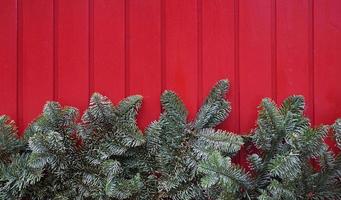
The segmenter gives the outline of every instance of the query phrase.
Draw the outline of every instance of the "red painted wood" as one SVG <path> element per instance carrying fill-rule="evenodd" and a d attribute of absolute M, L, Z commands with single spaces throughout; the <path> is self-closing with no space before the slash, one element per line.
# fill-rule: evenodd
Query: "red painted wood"
<path fill-rule="evenodd" d="M 239 108 L 237 96 L 238 89 L 238 77 L 235 77 L 236 73 L 235 50 L 235 17 L 236 13 L 235 6 L 235 1 L 231 0 L 212 0 L 208 1 L 203 1 L 203 14 L 202 18 L 203 34 L 202 42 L 203 48 L 203 77 L 202 81 L 204 98 L 208 94 L 213 85 L 219 80 L 228 78 L 231 87 L 229 91 L 228 98 L 232 105 L 232 112 L 227 121 L 220 127 L 233 131 L 238 131 L 238 124 Z"/>
<path fill-rule="evenodd" d="M 66 105 L 76 106 L 83 109 L 87 106 L 90 92 L 97 91 L 109 97 L 116 103 L 127 95 L 138 93 L 144 95 L 144 103 L 138 119 L 142 128 L 157 117 L 160 111 L 159 96 L 162 89 L 171 89 L 178 93 L 189 109 L 192 118 L 213 84 L 221 78 L 230 78 L 231 90 L 228 98 L 232 103 L 232 115 L 222 128 L 244 133 L 248 133 L 255 123 L 257 112 L 256 108 L 263 97 L 272 97 L 280 102 L 289 95 L 302 94 L 306 97 L 308 109 L 307 114 L 317 124 L 333 122 L 337 117 L 341 117 L 341 87 L 338 80 L 341 73 L 341 59 L 339 55 L 341 51 L 341 2 L 337 0 L 316 1 L 312 0 L 295 1 L 291 0 L 151 0 L 144 1 L 134 0 L 35 0 L 29 1 L 1 0 L 0 8 L 0 113 L 5 113 L 18 120 L 21 129 L 40 112 L 45 101 L 55 99 Z"/>
<path fill-rule="evenodd" d="M 31 1 L 22 1 L 22 47 L 22 70 L 22 93 L 21 97 L 23 98 L 22 103 L 22 123 L 20 127 L 22 131 L 31 120 L 39 115 L 45 102 L 53 98 L 53 17 L 53 0 L 33 0 Z"/>
<path fill-rule="evenodd" d="M 128 15 L 128 33 L 127 33 L 129 50 L 128 55 L 129 61 L 128 66 L 129 70 L 129 89 L 128 87 L 129 94 L 141 94 L 144 98 L 142 107 L 138 119 L 140 125 L 144 128 L 152 121 L 158 119 L 160 112 L 160 102 L 159 100 L 161 92 L 161 5 L 159 0 L 150 0 L 146 1 L 134 0 L 129 0 L 127 5 Z"/>
<path fill-rule="evenodd" d="M 309 35 L 311 34 L 310 27 L 309 5 L 308 1 L 280 0 L 277 3 L 276 13 L 277 11 L 277 56 L 277 95 L 279 102 L 281 102 L 290 95 L 299 94 L 304 95 L 306 102 L 306 113 L 309 117 L 313 117 L 313 98 L 310 89 L 313 82 L 310 82 L 310 75 L 312 70 L 310 51 L 311 53 L 311 42 Z"/>
<path fill-rule="evenodd" d="M 189 0 L 185 1 L 181 0 L 166 0 L 165 3 L 166 10 L 165 11 L 165 75 L 165 88 L 176 92 L 183 100 L 190 112 L 190 118 L 193 118 L 196 112 L 198 107 L 197 103 L 198 99 L 198 15 L 197 17 L 198 12 L 197 1 L 193 0 Z"/>
<path fill-rule="evenodd" d="M 94 23 L 93 25 L 94 29 L 93 41 L 94 49 L 93 53 L 94 62 L 93 71 L 94 91 L 99 92 L 109 97 L 112 101 L 116 103 L 122 99 L 125 95 L 125 57 L 124 53 L 125 37 L 124 28 L 125 30 L 124 5 L 124 0 L 115 0 L 111 1 L 105 0 L 95 0 L 93 5 L 94 13 L 93 11 Z"/>
<path fill-rule="evenodd" d="M 17 15 L 16 2 L 11 0 L 4 0 L 0 2 L 0 115 L 5 114 L 9 115 L 12 119 L 16 120 L 17 118 L 17 59 L 17 26 L 16 22 Z"/>
<path fill-rule="evenodd" d="M 341 27 L 341 2 L 336 0 L 332 0 L 328 1 L 315 1 L 314 8 L 314 49 L 314 69 L 315 73 L 314 80 L 315 113 L 315 121 L 317 125 L 322 123 L 327 124 L 333 123 L 336 118 L 341 116 L 341 111 L 340 107 L 341 99 L 341 86 L 340 82 L 341 66 L 341 59 L 340 55 L 341 49 L 341 33 L 340 35 Z M 327 142 L 335 152 L 337 147 L 330 137 Z"/>
<path fill-rule="evenodd" d="M 240 93 L 240 120 L 241 132 L 246 133 L 254 126 L 257 113 L 256 107 L 260 104 L 261 99 L 265 97 L 272 97 L 272 85 L 271 46 L 271 1 L 269 0 L 258 1 L 250 0 L 241 0 L 239 3 L 239 24 L 240 28 L 239 33 L 239 47 Z"/>
<path fill-rule="evenodd" d="M 314 21 L 315 30 L 314 35 L 314 49 L 315 47 L 314 62 L 315 75 L 314 79 L 316 111 L 316 124 L 325 123 L 332 123 L 336 117 L 341 117 L 340 101 L 341 103 L 341 86 L 340 82 L 341 66 L 341 59 L 340 55 L 341 49 L 341 33 L 340 35 L 341 27 L 341 2 L 336 0 L 331 0 L 329 1 L 316 1 L 314 6 L 315 10 Z"/>
<path fill-rule="evenodd" d="M 57 100 L 61 102 L 62 104 L 76 106 L 82 110 L 87 107 L 89 96 L 89 2 L 84 0 L 57 0 L 57 31 L 57 39 L 58 41 L 56 45 L 58 65 L 56 66 L 58 69 Z"/>

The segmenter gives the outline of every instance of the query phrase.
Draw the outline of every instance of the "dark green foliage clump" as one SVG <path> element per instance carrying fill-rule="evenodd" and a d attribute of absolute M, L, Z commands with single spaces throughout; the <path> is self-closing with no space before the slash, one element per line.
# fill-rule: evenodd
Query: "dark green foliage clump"
<path fill-rule="evenodd" d="M 135 119 L 142 100 L 142 96 L 132 96 L 125 99 L 117 106 L 113 105 L 107 98 L 95 93 L 91 98 L 90 105 L 82 117 L 82 121 L 78 122 L 78 110 L 71 107 L 61 107 L 57 102 L 48 102 L 44 108 L 43 114 L 32 123 L 26 130 L 24 139 L 20 140 L 16 138 L 16 129 L 12 122 L 7 122 L 7 117 L 1 117 L 0 124 L 0 135 L 2 144 L 1 159 L 1 186 L 0 195 L 5 199 L 99 199 L 139 199 L 143 194 L 143 179 L 140 174 L 147 170 L 141 161 L 145 161 L 139 156 L 144 154 L 141 149 L 146 140 L 138 128 Z"/>
<path fill-rule="evenodd" d="M 145 143 L 145 139 L 138 127 L 137 128 L 136 119 L 137 112 L 141 105 L 142 101 L 142 96 L 132 96 L 125 99 L 115 106 L 105 97 L 99 94 L 95 93 L 91 99 L 89 108 L 82 117 L 81 132 L 81 138 L 83 143 L 81 147 L 82 158 L 84 159 L 83 163 L 86 163 L 86 169 L 83 174 L 83 181 L 87 188 L 85 196 L 89 196 L 95 199 L 105 199 L 109 198 L 120 199 L 134 198 L 140 196 L 144 196 L 140 192 L 143 186 L 143 181 L 140 174 L 144 171 L 143 161 L 139 164 L 140 156 L 144 153 L 140 151 L 141 147 Z"/>
<path fill-rule="evenodd" d="M 33 168 L 29 164 L 29 158 L 31 152 L 28 147 L 27 137 L 21 138 L 23 139 L 18 139 L 17 130 L 15 124 L 8 117 L 4 116 L 0 116 L 0 183 L 0 199 L 15 199 L 24 198 L 30 191 L 33 185 L 39 181 L 43 175 L 42 174 L 42 170 Z"/>
<path fill-rule="evenodd" d="M 59 199 L 74 198 L 79 196 L 80 185 L 78 183 L 81 178 L 79 172 L 81 168 L 81 160 L 80 153 L 77 146 L 77 139 L 78 123 L 77 125 L 78 110 L 71 107 L 61 107 L 57 102 L 49 102 L 44 106 L 43 114 L 30 125 L 25 134 L 31 135 L 28 142 L 31 152 L 29 158 L 29 165 L 37 170 L 43 171 L 43 175 L 40 181 L 35 186 L 35 188 L 42 188 L 33 190 L 30 194 L 36 199 L 45 199 L 58 197 Z"/>
<path fill-rule="evenodd" d="M 324 139 L 328 133 L 329 127 L 323 126 L 312 128 L 308 119 L 303 115 L 304 107 L 304 99 L 300 96 L 291 96 L 285 100 L 281 106 L 277 106 L 269 99 L 264 99 L 261 104 L 256 128 L 249 137 L 246 144 L 254 146 L 258 149 L 258 153 L 254 153 L 248 156 L 250 168 L 250 172 L 246 172 L 238 167 L 232 164 L 229 159 L 224 157 L 218 153 L 211 155 L 211 162 L 203 162 L 201 165 L 202 171 L 207 174 L 203 182 L 209 189 L 216 190 L 221 190 L 219 197 L 221 199 L 341 199 L 341 193 L 340 180 L 341 170 L 340 155 L 335 156 L 324 142 Z M 338 120 L 334 126 L 336 138 L 340 137 L 338 133 L 340 125 Z M 312 160 L 316 161 L 320 168 L 312 165 Z"/>
<path fill-rule="evenodd" d="M 24 150 L 24 145 L 25 145 L 22 141 L 18 139 L 16 126 L 15 125 L 14 121 L 10 120 L 8 117 L 3 115 L 4 116 L 0 116 L 0 161 L 3 162 L 10 162 L 10 159 L 11 155 L 19 153 L 23 150 Z"/>
<path fill-rule="evenodd" d="M 116 106 L 106 97 L 96 93 L 91 97 L 89 106 L 81 118 L 77 109 L 72 107 L 62 107 L 58 102 L 47 102 L 41 115 L 28 126 L 22 139 L 18 137 L 15 123 L 5 116 L 0 116 L 0 199 L 26 200 L 31 199 L 43 200 L 47 199 L 66 200 L 76 199 L 83 200 L 101 199 L 156 200 L 213 200 L 258 199 L 262 200 L 293 199 L 341 199 L 341 155 L 331 151 L 323 139 L 332 131 L 338 148 L 341 148 L 341 118 L 331 126 L 312 127 L 309 121 L 304 115 L 304 99 L 300 96 L 292 96 L 283 101 L 282 105 L 276 105 L 271 99 L 264 99 L 259 107 L 257 125 L 250 135 L 242 137 L 226 131 L 215 128 L 228 117 L 231 110 L 230 104 L 225 98 L 229 86 L 227 80 L 221 80 L 214 86 L 193 120 L 188 120 L 188 112 L 182 101 L 174 92 L 168 91 L 164 92 L 161 97 L 162 112 L 158 120 L 150 123 L 144 135 L 137 125 L 136 118 L 142 103 L 142 97 L 138 95 L 127 97 Z M 247 155 L 247 170 L 232 161 L 234 156 L 240 152 L 243 145 Z"/>
<path fill-rule="evenodd" d="M 157 199 L 174 199 L 178 200 L 193 199 L 207 199 L 209 195 L 200 183 L 201 174 L 198 170 L 198 162 L 202 160 L 207 160 L 210 154 L 215 151 L 219 151 L 226 155 L 232 155 L 238 151 L 243 142 L 241 137 L 227 132 L 213 129 L 217 125 L 223 121 L 230 114 L 230 104 L 224 98 L 228 88 L 228 82 L 224 80 L 219 82 L 212 90 L 197 114 L 196 118 L 193 121 L 187 122 L 188 112 L 179 97 L 173 92 L 167 91 L 162 95 L 161 100 L 163 111 L 158 121 L 152 123 L 147 130 L 147 148 L 148 152 L 152 158 L 152 169 L 158 184 L 157 188 L 158 192 Z"/>

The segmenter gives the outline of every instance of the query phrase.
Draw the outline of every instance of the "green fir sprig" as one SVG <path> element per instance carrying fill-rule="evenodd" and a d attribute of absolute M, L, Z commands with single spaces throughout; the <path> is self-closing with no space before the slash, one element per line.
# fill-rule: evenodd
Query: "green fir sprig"
<path fill-rule="evenodd" d="M 281 105 L 276 105 L 270 98 L 263 99 L 260 105 L 256 126 L 249 135 L 243 136 L 216 128 L 229 116 L 231 109 L 230 103 L 225 99 L 230 85 L 227 80 L 221 80 L 212 88 L 193 120 L 189 119 L 186 107 L 179 97 L 173 91 L 165 91 L 161 97 L 162 112 L 157 120 L 150 123 L 144 134 L 138 127 L 136 118 L 142 103 L 142 97 L 138 95 L 128 97 L 115 105 L 105 96 L 95 93 L 91 97 L 89 106 L 81 117 L 77 108 L 61 106 L 58 102 L 48 102 L 44 107 L 42 114 L 27 127 L 23 137 L 19 137 L 15 123 L 6 116 L 0 116 L 0 199 L 27 200 L 43 200 L 47 199 L 66 200 L 72 199 L 85 200 L 99 199 L 158 200 L 185 200 L 284 199 L 331 199 L 341 199 L 341 155 L 331 151 L 324 139 L 332 132 L 338 148 L 341 148 L 341 118 L 331 126 L 323 125 L 313 127 L 304 113 L 305 104 L 302 96 L 292 96 L 285 99 Z M 247 154 L 247 165 L 240 166 L 235 156 Z M 250 153 L 244 149 L 253 149 Z"/>

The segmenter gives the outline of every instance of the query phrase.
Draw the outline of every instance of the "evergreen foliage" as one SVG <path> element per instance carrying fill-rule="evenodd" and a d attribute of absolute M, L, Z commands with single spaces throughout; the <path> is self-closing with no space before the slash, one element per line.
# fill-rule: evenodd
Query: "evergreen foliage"
<path fill-rule="evenodd" d="M 81 151 L 84 162 L 87 166 L 82 175 L 84 183 L 88 189 L 85 196 L 89 196 L 95 199 L 106 199 L 110 198 L 119 199 L 138 199 L 146 194 L 141 194 L 143 183 L 140 173 L 146 171 L 142 161 L 143 156 L 142 147 L 145 143 L 145 139 L 138 127 L 136 121 L 137 112 L 141 105 L 142 101 L 142 97 L 137 95 L 128 97 L 115 106 L 105 97 L 95 92 L 90 101 L 90 106 L 83 115 L 80 134 L 82 141 Z"/>
<path fill-rule="evenodd" d="M 18 137 L 15 123 L 6 116 L 0 116 L 0 199 L 24 200 L 29 199 L 54 199 L 58 200 L 77 199 L 91 200 L 96 199 L 163 200 L 270 199 L 341 199 L 341 155 L 331 151 L 323 139 L 332 131 L 337 145 L 341 150 L 341 119 L 335 121 L 334 125 L 313 127 L 304 115 L 304 99 L 300 96 L 290 96 L 279 106 L 269 99 L 264 99 L 259 107 L 257 125 L 250 135 L 243 137 L 215 127 L 228 117 L 231 110 L 230 104 L 225 98 L 229 85 L 227 80 L 221 80 L 212 89 L 194 119 L 189 119 L 187 109 L 179 97 L 173 91 L 165 91 L 161 97 L 162 112 L 158 120 L 151 123 L 143 134 L 137 125 L 136 118 L 142 103 L 142 97 L 138 95 L 128 97 L 115 105 L 106 97 L 96 93 L 91 97 L 89 106 L 80 118 L 77 108 L 63 107 L 58 102 L 47 102 L 41 115 L 28 126 L 23 137 Z M 241 166 L 231 160 L 242 151 L 247 154 L 247 166 Z"/>
<path fill-rule="evenodd" d="M 167 91 L 162 94 L 161 100 L 163 111 L 158 121 L 153 122 L 147 130 L 147 150 L 151 158 L 151 168 L 157 182 L 157 199 L 173 199 L 177 200 L 196 199 L 205 199 L 208 195 L 205 190 L 200 184 L 200 179 L 201 175 L 198 170 L 198 162 L 202 160 L 206 160 L 211 153 L 216 150 L 220 151 L 226 155 L 231 155 L 238 151 L 243 142 L 241 137 L 224 131 L 212 129 L 217 125 L 223 121 L 230 113 L 230 103 L 225 100 L 225 95 L 228 89 L 228 81 L 222 80 L 215 85 L 201 107 L 194 120 L 188 122 L 188 112 L 183 103 L 177 95 L 171 91 Z"/>
<path fill-rule="evenodd" d="M 20 140 L 18 139 L 17 130 L 14 122 L 10 120 L 7 116 L 0 116 L 0 183 L 0 199 L 17 199 L 26 197 L 27 194 L 31 188 L 31 185 L 35 183 L 41 179 L 42 174 L 42 170 L 36 170 L 29 166 L 29 161 L 30 151 L 28 147 L 27 137 L 25 137 Z"/>
<path fill-rule="evenodd" d="M 231 164 L 228 157 L 226 158 L 218 153 L 211 155 L 211 162 L 201 162 L 201 167 L 206 176 L 203 181 L 203 185 L 214 191 L 220 190 L 219 199 L 341 199 L 340 170 L 341 164 L 340 159 L 340 155 L 334 155 L 328 148 L 324 141 L 329 129 L 329 126 L 321 126 L 316 128 L 312 128 L 309 121 L 303 114 L 304 108 L 304 101 L 302 96 L 291 96 L 285 100 L 281 106 L 277 106 L 274 102 L 269 99 L 264 99 L 261 104 L 256 128 L 247 139 L 246 145 L 249 147 L 255 146 L 258 153 L 252 153 L 248 158 L 250 171 L 246 172 L 236 165 Z M 334 126 L 336 137 L 338 137 L 339 125 L 339 120 Z M 321 169 L 316 169 L 312 163 L 313 158 L 319 165 Z"/>
<path fill-rule="evenodd" d="M 140 147 L 145 143 L 144 137 L 138 128 L 135 119 L 142 100 L 142 96 L 132 96 L 125 99 L 115 106 L 105 97 L 95 93 L 90 100 L 90 105 L 82 117 L 82 121 L 78 122 L 78 110 L 71 107 L 61 107 L 57 102 L 48 102 L 44 108 L 43 114 L 28 127 L 25 133 L 28 139 L 19 140 L 15 138 L 16 132 L 12 122 L 6 122 L 6 117 L 2 117 L 0 127 L 3 147 L 1 171 L 1 196 L 5 199 L 16 199 L 20 198 L 39 199 L 130 199 L 143 197 L 143 182 L 140 174 L 147 170 L 140 161 L 144 161 Z"/>
<path fill-rule="evenodd" d="M 11 156 L 20 152 L 25 149 L 24 148 L 24 144 L 20 139 L 19 141 L 17 134 L 17 130 L 14 121 L 10 120 L 8 117 L 3 115 L 4 116 L 0 116 L 0 162 L 10 162 L 11 158 Z"/>

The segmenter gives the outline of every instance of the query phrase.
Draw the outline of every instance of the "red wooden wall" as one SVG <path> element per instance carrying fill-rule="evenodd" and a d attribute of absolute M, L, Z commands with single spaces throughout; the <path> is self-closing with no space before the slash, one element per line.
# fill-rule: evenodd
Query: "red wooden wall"
<path fill-rule="evenodd" d="M 303 94 L 307 102 L 307 113 L 315 124 L 330 123 L 341 114 L 341 1 L 337 0 L 0 0 L 0 113 L 9 115 L 18 122 L 21 129 L 42 111 L 42 107 L 47 100 L 56 100 L 65 105 L 76 106 L 83 110 L 87 106 L 89 97 L 95 90 L 109 97 L 116 103 L 125 96 L 133 94 L 140 94 L 144 96 L 144 104 L 139 116 L 139 122 L 143 128 L 151 121 L 157 119 L 160 112 L 159 96 L 164 89 L 175 90 L 182 98 L 188 107 L 192 117 L 213 84 L 219 79 L 228 78 L 231 83 L 231 90 L 228 97 L 233 107 L 232 115 L 223 126 L 229 130 L 246 133 L 254 126 L 257 112 L 257 106 L 263 97 L 271 97 L 279 102 L 288 95 Z"/>

